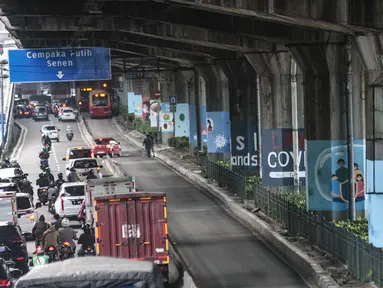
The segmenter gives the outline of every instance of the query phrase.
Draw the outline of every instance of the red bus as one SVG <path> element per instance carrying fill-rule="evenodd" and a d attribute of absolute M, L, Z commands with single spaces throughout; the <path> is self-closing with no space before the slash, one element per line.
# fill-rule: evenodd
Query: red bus
<path fill-rule="evenodd" d="M 78 98 L 78 103 L 80 107 L 80 111 L 89 111 L 89 95 L 93 88 L 81 88 L 80 90 L 80 94 Z"/>
<path fill-rule="evenodd" d="M 94 90 L 89 93 L 89 106 L 90 116 L 91 118 L 102 117 L 111 117 L 112 115 L 111 102 L 111 97 L 109 93 L 107 91 L 103 90 Z"/>

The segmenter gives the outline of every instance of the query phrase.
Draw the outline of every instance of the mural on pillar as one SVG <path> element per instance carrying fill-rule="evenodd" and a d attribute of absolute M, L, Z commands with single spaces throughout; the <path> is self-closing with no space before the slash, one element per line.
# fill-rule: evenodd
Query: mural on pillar
<path fill-rule="evenodd" d="M 197 145 L 197 130 L 196 105 L 194 104 L 190 104 L 189 107 L 189 143 L 192 145 Z"/>
<path fill-rule="evenodd" d="M 150 98 L 148 97 L 142 97 L 142 120 L 145 121 L 150 121 L 150 109 L 149 111 L 150 103 Z"/>
<path fill-rule="evenodd" d="M 206 127 L 207 121 L 206 122 L 207 116 L 207 112 L 206 105 L 202 105 L 201 108 L 201 129 L 200 127 L 201 132 L 203 145 L 207 145 L 208 144 L 208 140 L 207 135 L 208 137 L 207 130 L 207 125 Z"/>
<path fill-rule="evenodd" d="M 350 198 L 350 193 L 348 185 L 348 177 L 347 148 L 346 141 L 340 140 L 308 140 L 306 145 L 307 149 L 307 174 L 308 210 L 335 211 L 344 211 L 348 210 Z M 354 169 L 355 195 L 354 199 L 356 203 L 355 205 L 357 211 L 365 210 L 365 161 L 366 157 L 365 152 L 365 140 L 354 140 Z"/>
<path fill-rule="evenodd" d="M 207 112 L 206 125 L 208 136 L 208 153 L 230 153 L 230 112 Z"/>
<path fill-rule="evenodd" d="M 161 113 L 161 110 L 162 106 L 159 100 L 150 100 L 150 103 L 148 108 L 149 112 L 149 117 L 151 125 L 151 127 L 157 127 L 158 119 L 158 113 Z"/>
<path fill-rule="evenodd" d="M 142 119 L 142 95 L 134 95 L 134 109 L 135 117 L 141 119 Z"/>
<path fill-rule="evenodd" d="M 253 120 L 235 120 L 231 122 L 231 166 L 242 170 L 257 170 L 258 164 L 258 148 L 257 121 Z"/>
<path fill-rule="evenodd" d="M 173 114 L 174 113 L 170 112 L 170 107 L 169 102 L 161 102 L 161 106 L 160 119 L 160 123 L 161 131 L 164 132 L 173 132 L 174 130 L 174 123 Z"/>
<path fill-rule="evenodd" d="M 186 103 L 180 103 L 176 105 L 175 122 L 175 137 L 189 137 L 189 105 Z"/>
<path fill-rule="evenodd" d="M 269 186 L 294 186 L 294 166 L 296 162 L 299 166 L 299 175 L 300 183 L 304 183 L 306 174 L 305 165 L 304 129 L 298 129 L 298 154 L 296 158 L 293 152 L 293 130 L 284 128 L 285 129 L 263 129 L 262 140 L 262 173 L 263 171 L 262 180 L 264 185 Z"/>
<path fill-rule="evenodd" d="M 134 110 L 135 105 L 134 102 L 135 93 L 133 92 L 128 92 L 128 96 L 127 94 L 128 100 L 128 113 L 135 113 Z"/>

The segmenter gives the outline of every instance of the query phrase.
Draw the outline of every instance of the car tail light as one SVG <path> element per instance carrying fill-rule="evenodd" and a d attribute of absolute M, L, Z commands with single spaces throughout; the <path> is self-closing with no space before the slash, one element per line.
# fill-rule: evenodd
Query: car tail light
<path fill-rule="evenodd" d="M 62 195 L 60 196 L 61 204 L 61 208 L 63 212 L 64 210 L 64 195 Z"/>
<path fill-rule="evenodd" d="M 17 257 L 16 259 L 17 261 L 21 261 L 24 260 L 24 257 Z"/>
<path fill-rule="evenodd" d="M 11 285 L 11 281 L 9 280 L 0 280 L 0 287 L 10 287 Z"/>
<path fill-rule="evenodd" d="M 88 246 L 87 251 L 91 251 L 92 249 L 89 247 Z"/>
<path fill-rule="evenodd" d="M 16 243 L 23 243 L 23 240 L 21 238 L 18 237 L 10 239 L 10 242 L 15 244 Z"/>

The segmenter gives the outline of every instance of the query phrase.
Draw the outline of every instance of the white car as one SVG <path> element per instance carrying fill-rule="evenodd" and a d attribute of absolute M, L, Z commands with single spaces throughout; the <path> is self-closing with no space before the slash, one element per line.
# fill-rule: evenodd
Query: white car
<path fill-rule="evenodd" d="M 68 177 L 71 168 L 74 168 L 77 174 L 80 178 L 80 180 L 85 180 L 90 170 L 93 170 L 95 176 L 96 174 L 98 178 L 102 178 L 101 169 L 103 166 L 98 164 L 98 163 L 97 159 L 93 158 L 79 158 L 77 159 L 72 159 L 68 160 L 68 166 L 66 169 L 66 176 Z"/>
<path fill-rule="evenodd" d="M 72 108 L 68 107 L 63 107 L 59 114 L 58 115 L 58 120 L 61 121 L 76 121 L 76 114 L 74 110 Z"/>
<path fill-rule="evenodd" d="M 65 216 L 70 219 L 77 219 L 78 214 L 81 204 L 84 199 L 85 195 L 85 183 L 81 182 L 72 182 L 70 183 L 64 183 L 60 188 L 59 194 L 57 199 L 54 205 L 56 213 L 62 217 Z"/>
<path fill-rule="evenodd" d="M 32 230 L 38 219 L 38 214 L 33 205 L 32 200 L 29 194 L 27 193 L 17 193 L 16 196 L 17 207 L 18 219 L 18 223 L 22 231 L 22 234 L 27 238 L 32 238 Z"/>
<path fill-rule="evenodd" d="M 3 168 L 5 169 L 0 169 L 0 179 L 1 179 L 3 183 L 5 179 L 9 179 L 10 181 L 14 182 L 14 180 L 19 180 L 23 175 L 28 176 L 28 174 L 24 174 L 21 168 Z"/>
<path fill-rule="evenodd" d="M 48 134 L 48 137 L 52 140 L 57 140 L 55 141 L 59 142 L 59 131 L 62 131 L 55 126 L 53 125 L 43 125 L 40 131 L 42 135 L 47 134 Z"/>

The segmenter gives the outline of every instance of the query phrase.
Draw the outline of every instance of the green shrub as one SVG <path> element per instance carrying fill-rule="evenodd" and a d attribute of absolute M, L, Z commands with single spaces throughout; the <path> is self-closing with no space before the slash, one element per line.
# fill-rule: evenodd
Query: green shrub
<path fill-rule="evenodd" d="M 133 113 L 129 113 L 127 116 L 127 117 L 126 121 L 133 122 L 135 121 L 135 114 Z"/>
<path fill-rule="evenodd" d="M 256 186 L 261 186 L 262 184 L 262 180 L 260 177 L 256 176 L 248 176 L 250 177 L 246 177 L 246 193 L 247 197 L 252 198 L 254 194 L 253 190 L 254 190 Z"/>
<path fill-rule="evenodd" d="M 368 242 L 368 221 L 366 218 L 362 217 L 356 217 L 358 218 L 354 221 L 348 221 L 350 220 L 342 221 L 332 221 L 332 222 L 335 226 L 340 227 L 345 229 L 351 233 L 358 236 L 363 240 L 367 242 Z"/>
<path fill-rule="evenodd" d="M 189 138 L 184 136 L 182 137 L 172 137 L 168 139 L 168 145 L 171 147 L 173 147 L 178 150 L 185 149 L 189 146 Z"/>
<path fill-rule="evenodd" d="M 298 208 L 306 208 L 306 195 L 302 193 L 290 192 L 278 192 L 278 195 L 284 200 L 294 205 Z"/>
<path fill-rule="evenodd" d="M 220 166 L 223 166 L 231 170 L 231 162 L 230 160 L 228 161 L 216 161 L 216 164 Z"/>

